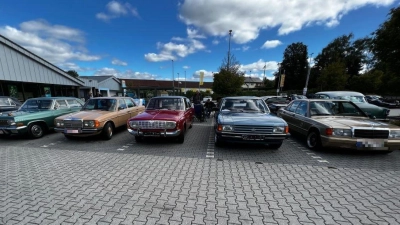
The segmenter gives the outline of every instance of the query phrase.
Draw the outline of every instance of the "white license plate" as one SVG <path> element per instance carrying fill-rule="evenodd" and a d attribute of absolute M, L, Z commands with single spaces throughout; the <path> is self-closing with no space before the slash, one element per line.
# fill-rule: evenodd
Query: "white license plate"
<path fill-rule="evenodd" d="M 4 134 L 3 130 L 0 130 L 0 134 Z"/>
<path fill-rule="evenodd" d="M 358 139 L 357 138 L 356 147 L 385 147 L 385 140 L 381 139 Z"/>
<path fill-rule="evenodd" d="M 79 130 L 65 130 L 65 133 L 79 133 Z"/>
<path fill-rule="evenodd" d="M 263 140 L 264 138 L 263 136 L 259 135 L 242 135 L 242 139 L 245 140 Z"/>

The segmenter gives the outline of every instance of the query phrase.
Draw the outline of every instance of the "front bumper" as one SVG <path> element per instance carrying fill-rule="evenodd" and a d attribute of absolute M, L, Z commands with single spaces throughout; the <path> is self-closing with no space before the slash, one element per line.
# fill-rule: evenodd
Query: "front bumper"
<path fill-rule="evenodd" d="M 27 126 L 22 126 L 18 127 L 14 126 L 0 126 L 0 135 L 5 134 L 7 135 L 12 134 L 22 134 L 26 133 L 28 129 L 27 130 Z"/>
<path fill-rule="evenodd" d="M 377 139 L 355 138 L 343 138 L 335 137 L 321 136 L 321 142 L 323 147 L 336 148 L 345 148 L 357 150 L 368 150 L 377 151 L 375 150 L 384 151 L 390 151 L 400 149 L 400 140 L 390 139 Z"/>
<path fill-rule="evenodd" d="M 286 134 L 256 134 L 242 133 L 220 132 L 216 131 L 216 134 L 219 139 L 220 140 L 225 142 L 244 143 L 257 143 L 274 144 L 278 144 L 282 142 L 286 139 L 290 137 L 290 133 Z"/>
<path fill-rule="evenodd" d="M 67 128 L 61 128 L 57 127 L 53 129 L 57 132 L 62 133 L 63 133 L 67 135 L 76 136 L 87 136 L 96 135 L 101 133 L 103 129 L 102 127 L 96 128 L 83 128 L 85 129 L 79 128 L 71 128 L 65 129 Z"/>
<path fill-rule="evenodd" d="M 144 137 L 177 137 L 181 134 L 181 130 L 142 130 L 135 130 L 128 128 L 128 132 L 133 135 L 135 136 Z"/>

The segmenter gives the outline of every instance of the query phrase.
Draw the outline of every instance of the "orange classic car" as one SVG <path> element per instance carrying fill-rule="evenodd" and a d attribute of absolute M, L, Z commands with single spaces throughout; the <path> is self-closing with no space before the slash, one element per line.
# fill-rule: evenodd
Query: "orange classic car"
<path fill-rule="evenodd" d="M 192 127 L 194 115 L 194 110 L 189 99 L 181 96 L 163 96 L 161 97 L 155 97 L 150 100 L 144 113 L 142 113 L 132 118 L 128 122 L 128 132 L 135 136 L 136 142 L 140 142 L 147 137 L 156 137 L 175 138 L 180 143 L 184 142 L 185 133 L 187 129 Z"/>
<path fill-rule="evenodd" d="M 126 125 L 128 119 L 145 111 L 145 107 L 136 105 L 133 99 L 129 97 L 96 97 L 88 100 L 79 112 L 73 113 L 58 117 L 54 120 L 55 126 L 55 131 L 63 133 L 67 139 L 76 136 L 83 136 L 102 135 L 104 139 L 108 140 L 112 138 L 114 129 Z"/>

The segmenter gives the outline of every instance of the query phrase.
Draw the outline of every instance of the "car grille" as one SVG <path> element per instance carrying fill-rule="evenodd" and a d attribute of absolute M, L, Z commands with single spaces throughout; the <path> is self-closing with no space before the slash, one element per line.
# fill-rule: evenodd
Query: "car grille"
<path fill-rule="evenodd" d="M 165 127 L 166 122 L 164 121 L 138 121 L 138 124 L 141 129 L 164 129 Z"/>
<path fill-rule="evenodd" d="M 9 125 L 7 121 L 8 120 L 0 120 L 0 126 L 8 126 Z"/>
<path fill-rule="evenodd" d="M 355 129 L 354 132 L 354 137 L 365 138 L 370 138 L 383 139 L 387 139 L 389 136 L 389 130 L 371 130 L 359 129 Z"/>
<path fill-rule="evenodd" d="M 239 125 L 235 125 L 234 128 L 234 132 L 237 133 L 243 133 L 260 134 L 268 134 L 272 133 L 273 129 L 273 127 L 271 126 L 257 126 Z"/>
<path fill-rule="evenodd" d="M 80 120 L 64 120 L 64 127 L 67 128 L 82 128 L 82 121 Z"/>

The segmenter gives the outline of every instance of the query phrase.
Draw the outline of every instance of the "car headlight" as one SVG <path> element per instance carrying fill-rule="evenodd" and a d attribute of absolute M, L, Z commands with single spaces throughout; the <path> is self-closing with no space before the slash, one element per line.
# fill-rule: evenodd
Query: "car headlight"
<path fill-rule="evenodd" d="M 400 138 L 400 130 L 390 130 L 389 134 L 389 138 Z"/>
<path fill-rule="evenodd" d="M 87 121 L 84 121 L 83 124 L 84 127 L 92 127 L 90 128 L 95 127 L 95 121 L 91 120 Z"/>
<path fill-rule="evenodd" d="M 139 128 L 139 124 L 138 121 L 129 121 L 129 125 L 132 129 L 136 129 Z"/>
<path fill-rule="evenodd" d="M 64 127 L 64 123 L 63 120 L 56 120 L 55 123 L 56 127 Z"/>
<path fill-rule="evenodd" d="M 222 131 L 233 131 L 234 130 L 232 125 L 222 125 Z"/>
<path fill-rule="evenodd" d="M 176 122 L 171 121 L 167 121 L 169 122 L 166 122 L 165 127 L 167 129 L 172 129 L 176 127 Z"/>
<path fill-rule="evenodd" d="M 283 126 L 278 126 L 273 128 L 273 133 L 284 133 L 285 131 L 285 127 Z"/>
<path fill-rule="evenodd" d="M 351 129 L 341 129 L 333 128 L 332 135 L 335 136 L 347 136 L 351 137 L 352 136 L 352 132 Z"/>
<path fill-rule="evenodd" d="M 16 125 L 15 121 L 13 120 L 7 120 L 8 125 L 14 126 L 15 125 Z"/>

